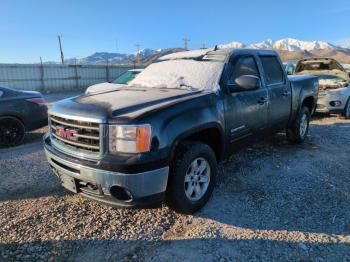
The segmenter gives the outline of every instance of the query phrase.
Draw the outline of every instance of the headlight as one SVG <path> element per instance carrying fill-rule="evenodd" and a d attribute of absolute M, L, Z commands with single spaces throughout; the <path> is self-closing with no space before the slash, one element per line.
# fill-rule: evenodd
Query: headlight
<path fill-rule="evenodd" d="M 147 124 L 143 125 L 109 125 L 109 152 L 134 153 L 138 153 L 147 152 L 150 150 L 151 134 L 151 126 Z"/>

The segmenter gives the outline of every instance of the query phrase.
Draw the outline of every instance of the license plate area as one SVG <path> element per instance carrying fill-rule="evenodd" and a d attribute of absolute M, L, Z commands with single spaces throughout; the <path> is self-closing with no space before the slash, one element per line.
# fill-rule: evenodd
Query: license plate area
<path fill-rule="evenodd" d="M 59 172 L 58 173 L 62 186 L 71 191 L 75 193 L 79 192 L 78 191 L 77 188 L 77 184 L 75 179 L 74 178 L 67 175 L 63 174 Z"/>

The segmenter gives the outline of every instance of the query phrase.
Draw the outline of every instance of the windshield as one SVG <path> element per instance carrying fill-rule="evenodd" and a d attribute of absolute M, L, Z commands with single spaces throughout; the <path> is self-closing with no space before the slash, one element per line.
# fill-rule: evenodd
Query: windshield
<path fill-rule="evenodd" d="M 296 72 L 309 71 L 315 71 L 332 70 L 336 70 L 343 71 L 343 70 L 339 64 L 336 61 L 332 60 L 320 60 L 322 61 L 314 60 L 309 60 L 305 61 L 302 61 L 297 65 Z"/>
<path fill-rule="evenodd" d="M 128 71 L 124 73 L 114 80 L 113 79 L 112 83 L 119 84 L 126 84 L 128 83 L 136 77 L 140 72 L 141 71 Z"/>
<path fill-rule="evenodd" d="M 133 80 L 127 85 L 133 86 L 163 88 L 177 88 L 193 90 L 212 90 L 218 87 L 218 83 L 223 67 L 224 63 L 215 61 L 200 61 L 189 59 L 179 59 L 175 60 L 170 60 L 154 63 L 149 66 Z"/>

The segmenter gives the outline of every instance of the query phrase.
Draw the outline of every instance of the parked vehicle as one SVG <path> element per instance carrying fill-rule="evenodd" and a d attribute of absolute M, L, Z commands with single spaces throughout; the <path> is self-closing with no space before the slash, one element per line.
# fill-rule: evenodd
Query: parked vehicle
<path fill-rule="evenodd" d="M 127 84 L 134 79 L 137 75 L 143 71 L 143 69 L 130 69 L 132 70 L 128 70 L 122 74 L 117 78 L 110 83 L 104 82 L 106 83 L 102 83 L 96 84 L 91 86 L 86 89 L 85 94 L 89 94 L 101 92 L 110 91 L 114 90 L 119 87 L 117 86 L 120 85 L 125 85 Z"/>
<path fill-rule="evenodd" d="M 47 125 L 47 108 L 43 97 L 39 92 L 29 91 L 19 91 L 3 87 L 0 87 L 0 146 L 12 146 L 20 144 L 24 138 L 25 132 L 34 130 Z"/>
<path fill-rule="evenodd" d="M 288 76 L 289 75 L 293 75 L 295 67 L 295 64 L 293 63 L 283 63 L 284 68 Z"/>
<path fill-rule="evenodd" d="M 48 161 L 66 189 L 98 201 L 116 206 L 140 206 L 166 199 L 167 203 L 176 210 L 183 213 L 192 213 L 200 209 L 208 200 L 214 188 L 217 172 L 217 163 L 226 158 L 241 146 L 283 129 L 287 129 L 287 136 L 290 141 L 299 143 L 303 142 L 308 133 L 310 116 L 316 106 L 318 85 L 317 78 L 312 76 L 287 77 L 277 53 L 273 51 L 253 50 L 198 50 L 167 55 L 149 66 L 126 86 L 119 86 L 117 90 L 96 94 L 84 95 L 55 103 L 49 112 L 50 128 L 43 141 Z"/>
<path fill-rule="evenodd" d="M 143 71 L 143 69 L 132 69 L 127 71 L 114 80 L 113 79 L 112 83 L 119 84 L 127 84 L 134 79 L 137 75 Z"/>
<path fill-rule="evenodd" d="M 311 74 L 319 77 L 319 85 L 320 89 L 318 99 L 317 112 L 333 113 L 338 113 L 343 114 L 343 117 L 350 118 L 350 78 L 349 72 L 346 71 L 342 65 L 332 58 L 307 58 L 299 61 L 296 67 L 295 72 L 296 75 L 300 75 Z"/>

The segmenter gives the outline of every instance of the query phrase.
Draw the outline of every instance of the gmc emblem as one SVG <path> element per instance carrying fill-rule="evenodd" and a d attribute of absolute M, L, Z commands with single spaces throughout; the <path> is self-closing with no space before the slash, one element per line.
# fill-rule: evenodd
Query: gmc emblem
<path fill-rule="evenodd" d="M 56 129 L 55 134 L 60 137 L 71 141 L 77 141 L 78 138 L 75 136 L 73 135 L 77 133 L 77 131 L 75 130 L 65 129 L 65 128 L 61 126 L 57 126 Z"/>

